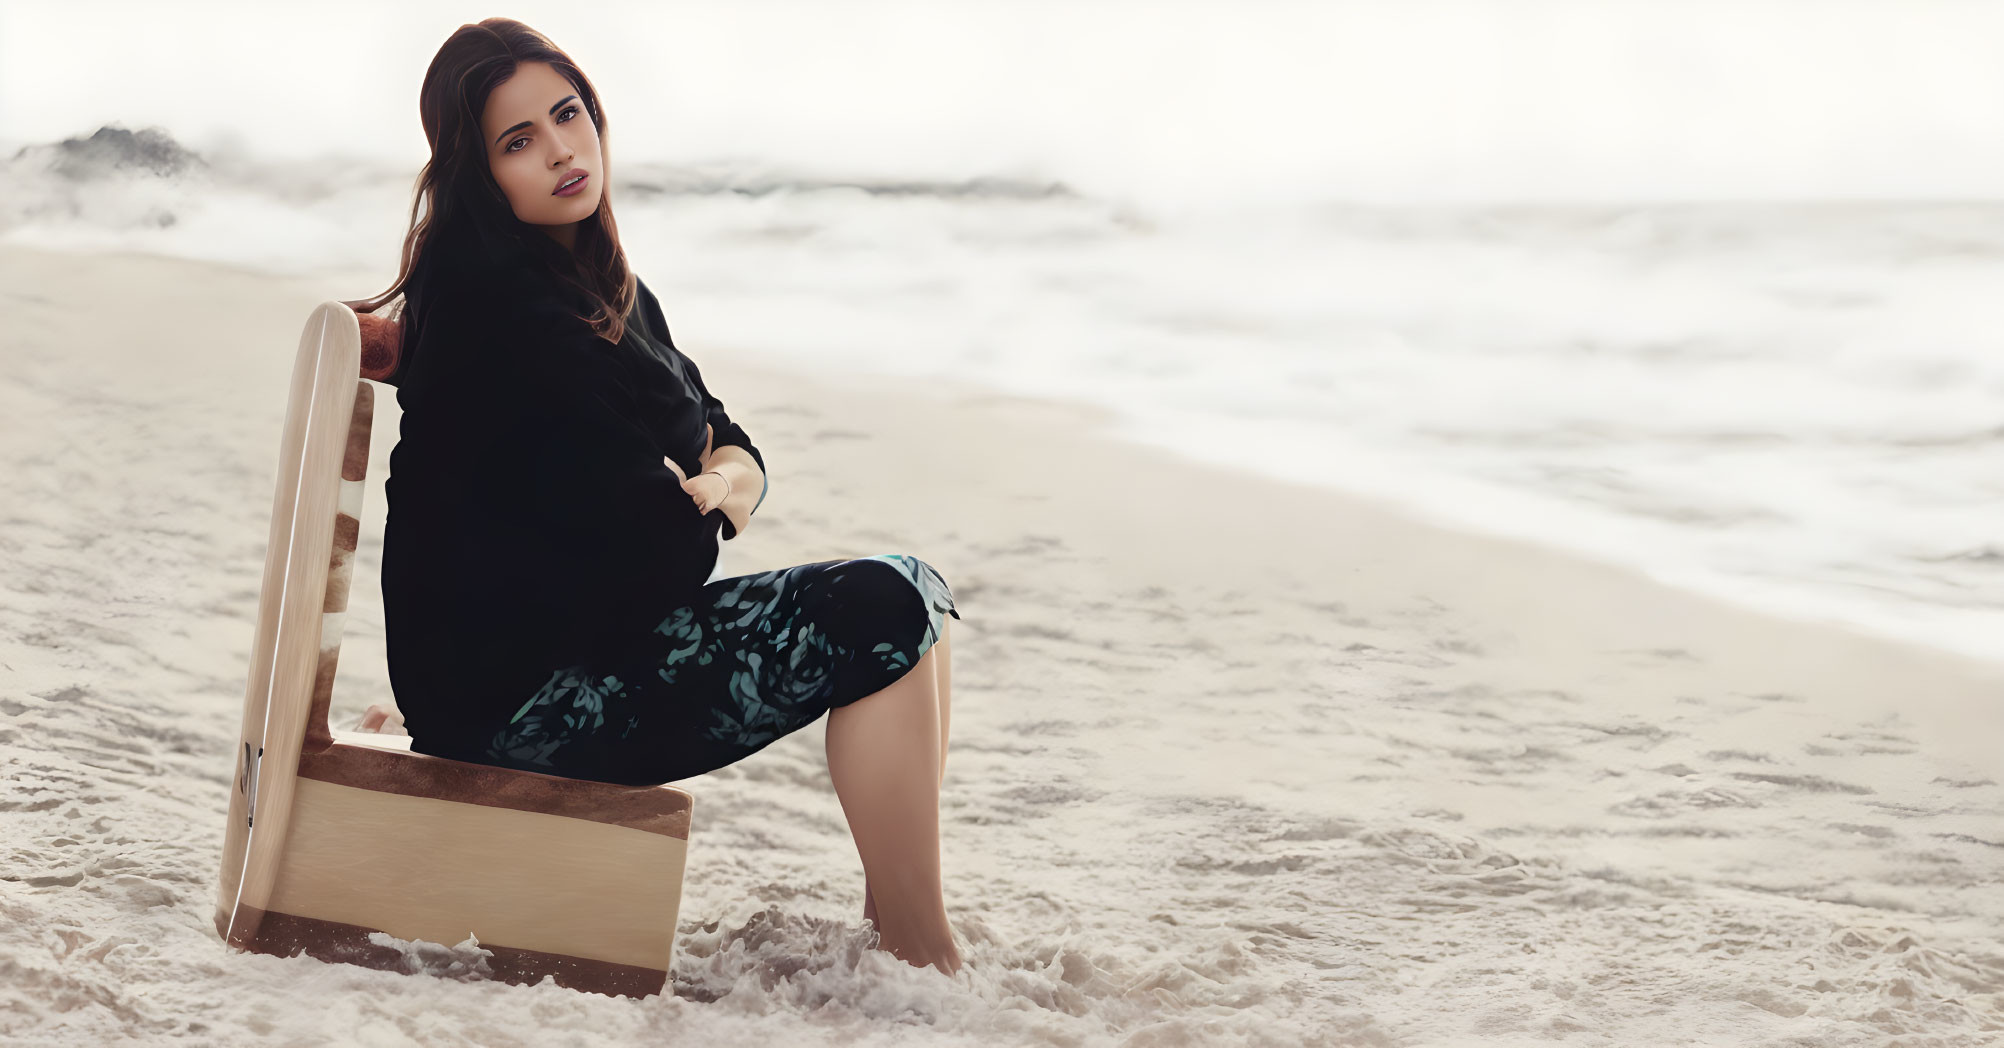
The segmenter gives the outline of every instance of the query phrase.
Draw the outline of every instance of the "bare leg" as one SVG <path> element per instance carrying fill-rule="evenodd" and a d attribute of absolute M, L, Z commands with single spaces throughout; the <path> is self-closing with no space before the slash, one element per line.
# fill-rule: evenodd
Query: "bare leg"
<path fill-rule="evenodd" d="M 940 725 L 935 650 L 929 649 L 912 671 L 878 692 L 829 712 L 826 741 L 830 774 L 861 856 L 868 881 L 883 889 L 876 920 L 882 948 L 917 967 L 932 965 L 951 975 L 962 965 L 946 916 L 943 899 L 939 835 Z"/>
<path fill-rule="evenodd" d="M 940 749 L 941 783 L 943 787 L 944 769 L 948 746 L 950 708 L 950 695 L 951 661 L 949 644 L 952 618 L 942 619 L 942 634 L 928 650 L 928 656 L 936 649 L 940 654 L 934 663 L 937 673 L 940 725 Z M 877 914 L 873 890 L 866 873 L 863 919 L 875 923 Z"/>
<path fill-rule="evenodd" d="M 952 617 L 942 617 L 941 635 L 927 653 L 939 652 L 934 665 L 937 673 L 937 694 L 939 702 L 939 724 L 940 734 L 939 759 L 942 786 L 948 746 L 950 713 L 951 654 L 949 645 Z"/>

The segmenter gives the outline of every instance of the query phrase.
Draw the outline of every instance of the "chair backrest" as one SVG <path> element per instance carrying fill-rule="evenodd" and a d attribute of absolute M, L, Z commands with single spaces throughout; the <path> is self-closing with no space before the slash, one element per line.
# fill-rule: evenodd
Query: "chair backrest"
<path fill-rule="evenodd" d="M 359 316 L 348 302 L 327 301 L 312 309 L 295 358 L 279 448 L 276 486 L 214 922 L 224 943 L 284 957 L 305 951 L 320 959 L 404 970 L 404 954 L 371 942 L 375 934 L 448 943 L 474 928 L 497 978 L 533 983 L 545 975 L 578 989 L 641 995 L 664 992 L 673 951 L 693 797 L 672 785 L 628 786 L 462 762 L 333 734 L 328 716 L 357 542 L 376 381 L 393 377 L 403 341 L 397 302 Z M 466 890 L 440 895 L 435 888 L 457 879 Z"/>
<path fill-rule="evenodd" d="M 301 752 L 320 752 L 334 742 L 328 716 L 352 574 L 373 418 L 374 391 L 361 370 L 366 325 L 378 345 L 390 335 L 391 362 L 370 369 L 373 374 L 387 375 L 395 363 L 395 309 L 401 309 L 401 297 L 365 321 L 341 301 L 322 302 L 309 314 L 295 357 L 278 454 L 275 491 L 247 685 L 229 822 L 224 844 L 223 903 L 242 896 L 248 880 L 271 876 L 270 864 L 249 862 L 251 835 L 276 843 L 284 839 Z"/>

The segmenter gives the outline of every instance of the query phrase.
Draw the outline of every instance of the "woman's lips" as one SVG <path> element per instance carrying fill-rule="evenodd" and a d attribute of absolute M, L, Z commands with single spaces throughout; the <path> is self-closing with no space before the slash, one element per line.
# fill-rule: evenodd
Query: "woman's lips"
<path fill-rule="evenodd" d="M 567 186 L 554 191 L 553 195 L 571 196 L 581 192 L 588 182 L 589 175 L 585 174 Z"/>

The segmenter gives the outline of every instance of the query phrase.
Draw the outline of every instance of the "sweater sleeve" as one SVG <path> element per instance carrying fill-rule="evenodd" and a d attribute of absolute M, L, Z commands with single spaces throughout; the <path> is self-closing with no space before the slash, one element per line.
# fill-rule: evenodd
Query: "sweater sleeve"
<path fill-rule="evenodd" d="M 750 512 L 755 514 L 769 490 L 769 475 L 762 454 L 744 428 L 732 419 L 721 400 L 708 389 L 694 360 L 675 347 L 658 300 L 644 284 L 640 284 L 643 309 L 647 311 L 646 319 L 649 326 L 671 350 L 680 356 L 682 363 L 702 400 L 705 416 L 713 434 L 712 449 L 730 446 L 742 447 L 756 462 L 760 470 L 762 484 L 759 498 Z M 735 528 L 727 519 L 722 526 L 722 536 L 726 541 L 735 537 Z"/>
<path fill-rule="evenodd" d="M 769 482 L 762 454 L 742 427 L 731 419 L 720 400 L 711 394 L 703 382 L 698 367 L 690 360 L 689 370 L 703 399 L 706 417 L 713 433 L 712 449 L 728 446 L 740 447 L 747 451 L 759 466 L 762 484 L 760 497 L 749 512 L 755 514 L 769 489 Z M 735 537 L 735 528 L 726 520 L 723 529 L 725 540 Z"/>

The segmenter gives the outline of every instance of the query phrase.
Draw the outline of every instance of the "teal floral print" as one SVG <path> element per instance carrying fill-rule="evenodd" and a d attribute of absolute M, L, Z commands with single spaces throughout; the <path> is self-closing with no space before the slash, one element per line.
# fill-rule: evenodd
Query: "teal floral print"
<path fill-rule="evenodd" d="M 960 617 L 948 584 L 929 563 L 906 554 L 875 555 L 810 563 L 710 582 L 698 603 L 671 610 L 648 635 L 649 646 L 609 667 L 559 667 L 490 738 L 485 755 L 491 763 L 571 777 L 654 784 L 701 773 L 733 762 L 814 721 L 822 712 L 876 692 L 908 672 L 943 633 L 944 616 Z"/>

